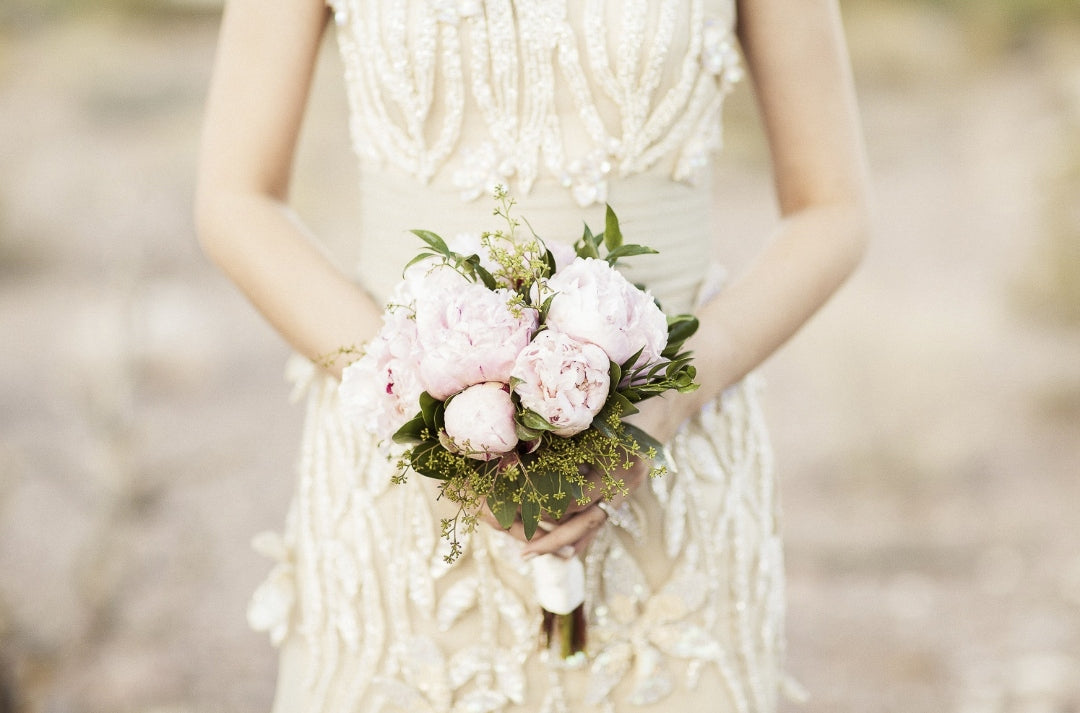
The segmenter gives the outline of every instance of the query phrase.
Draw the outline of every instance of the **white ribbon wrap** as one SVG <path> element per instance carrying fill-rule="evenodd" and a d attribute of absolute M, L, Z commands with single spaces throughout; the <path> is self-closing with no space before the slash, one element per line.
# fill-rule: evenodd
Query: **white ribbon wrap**
<path fill-rule="evenodd" d="M 555 614 L 569 614 L 583 603 L 585 594 L 585 576 L 583 564 L 577 556 L 565 559 L 553 554 L 544 554 L 536 557 L 531 561 L 534 587 L 538 603 L 546 610 Z"/>

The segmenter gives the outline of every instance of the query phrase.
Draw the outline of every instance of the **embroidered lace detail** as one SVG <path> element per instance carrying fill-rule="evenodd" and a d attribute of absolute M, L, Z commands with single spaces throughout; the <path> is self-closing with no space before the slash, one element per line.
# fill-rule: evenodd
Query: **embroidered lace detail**
<path fill-rule="evenodd" d="M 260 535 L 258 548 L 278 561 L 272 574 L 253 599 L 248 615 L 254 627 L 269 631 L 277 644 L 288 635 L 301 636 L 310 652 L 309 712 L 379 710 L 440 713 L 497 712 L 530 700 L 546 713 L 567 711 L 565 676 L 586 677 L 584 698 L 572 710 L 612 711 L 655 703 L 681 687 L 692 688 L 710 668 L 721 678 L 729 696 L 728 709 L 747 713 L 774 710 L 783 644 L 783 570 L 771 456 L 756 395 L 757 377 L 732 388 L 683 427 L 669 447 L 678 471 L 650 482 L 662 510 L 661 522 L 647 525 L 639 505 L 624 511 L 629 530 L 606 525 L 585 557 L 590 656 L 567 663 L 539 649 L 539 607 L 530 599 L 529 564 L 521 562 L 518 542 L 485 526 L 466 540 L 464 554 L 452 567 L 445 564 L 433 498 L 415 476 L 404 485 L 389 484 L 390 465 L 369 438 L 346 427 L 338 410 L 334 381 L 295 373 L 310 382 L 299 486 L 284 536 Z M 637 553 L 638 539 L 661 538 L 672 572 L 659 586 L 650 587 Z"/>
<path fill-rule="evenodd" d="M 445 168 L 465 201 L 490 192 L 493 183 L 506 183 L 523 195 L 544 174 L 562 183 L 582 207 L 606 200 L 608 175 L 628 176 L 667 162 L 672 178 L 688 182 L 720 143 L 720 114 L 725 96 L 742 75 L 733 36 L 734 0 L 629 0 L 620 0 L 619 23 L 609 23 L 612 0 L 406 0 L 328 0 L 334 11 L 352 115 L 351 130 L 355 149 L 363 160 L 390 163 L 426 183 Z M 465 116 L 477 116 L 481 126 L 467 127 Z M 559 97 L 568 97 L 572 106 L 560 106 Z"/>
<path fill-rule="evenodd" d="M 338 409 L 336 383 L 299 358 L 288 371 L 307 407 L 297 488 L 283 535 L 260 534 L 255 546 L 276 564 L 251 601 L 248 621 L 277 643 L 301 644 L 307 668 L 303 709 L 309 713 L 399 711 L 438 713 L 611 713 L 673 700 L 700 685 L 717 710 L 762 713 L 774 710 L 783 648 L 783 570 L 773 467 L 754 376 L 735 386 L 683 426 L 668 448 L 678 470 L 656 480 L 602 530 L 584 558 L 589 654 L 566 662 L 541 650 L 539 609 L 533 598 L 530 564 L 521 562 L 519 543 L 487 526 L 463 540 L 464 554 L 448 567 L 434 490 L 417 475 L 403 485 L 390 484 L 393 465 L 367 435 L 347 425 Z M 331 0 L 345 67 L 354 145 L 363 162 L 392 165 L 421 181 L 444 182 L 470 201 L 501 181 L 522 194 L 540 180 L 558 183 L 582 206 L 606 201 L 609 181 L 647 171 L 665 172 L 677 180 L 690 180 L 719 144 L 723 99 L 742 73 L 733 36 L 734 0 Z M 708 274 L 701 294 L 709 294 L 724 281 L 719 272 Z"/>

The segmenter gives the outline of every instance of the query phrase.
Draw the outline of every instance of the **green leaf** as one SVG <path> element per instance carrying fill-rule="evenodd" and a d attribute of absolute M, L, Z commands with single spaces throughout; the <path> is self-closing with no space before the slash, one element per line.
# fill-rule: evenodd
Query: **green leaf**
<path fill-rule="evenodd" d="M 439 456 L 446 452 L 437 440 L 428 440 L 412 448 L 409 455 L 409 462 L 413 470 L 422 475 L 440 480 L 447 480 L 451 475 L 446 467 L 445 460 L 442 464 L 444 467 L 440 468 Z"/>
<path fill-rule="evenodd" d="M 450 257 L 453 254 L 448 247 L 443 239 L 435 233 L 427 230 L 414 229 L 409 232 L 411 232 L 429 245 L 440 254 Z"/>
<path fill-rule="evenodd" d="M 575 249 L 578 256 L 584 258 L 599 258 L 598 246 L 600 241 L 592 232 L 586 223 L 584 226 L 582 239 L 575 245 Z"/>
<path fill-rule="evenodd" d="M 646 375 L 646 379 L 650 380 L 656 377 L 656 375 L 665 370 L 671 362 L 667 361 L 660 361 L 649 368 Z"/>
<path fill-rule="evenodd" d="M 517 488 L 515 484 L 501 473 L 497 473 L 492 483 L 492 489 L 486 499 L 488 506 L 501 526 L 506 529 L 512 525 L 518 512 L 518 505 L 514 498 Z"/>
<path fill-rule="evenodd" d="M 437 253 L 422 251 L 405 265 L 403 269 L 403 273 L 415 264 L 434 257 L 439 257 Z"/>
<path fill-rule="evenodd" d="M 639 412 L 639 411 L 622 393 L 616 392 L 611 394 L 604 408 L 610 407 L 613 410 L 618 410 L 620 419 Z"/>
<path fill-rule="evenodd" d="M 633 366 L 639 359 L 644 349 L 644 346 L 636 352 L 620 365 L 623 373 L 630 371 Z"/>
<path fill-rule="evenodd" d="M 622 236 L 617 216 L 609 204 L 606 208 L 605 220 L 604 242 L 609 254 L 609 263 L 610 261 L 610 252 L 614 251 L 622 246 Z"/>
<path fill-rule="evenodd" d="M 669 378 L 675 378 L 678 374 L 681 371 L 690 364 L 690 357 L 684 357 L 681 359 L 675 360 L 668 362 L 665 371 L 665 375 Z"/>
<path fill-rule="evenodd" d="M 653 459 L 654 466 L 659 467 L 666 467 L 669 471 L 673 470 L 667 456 L 667 452 L 663 444 L 643 430 L 631 424 L 623 424 L 626 431 L 642 448 L 641 455 L 651 448 L 655 450 L 655 455 Z"/>
<path fill-rule="evenodd" d="M 613 394 L 619 386 L 622 378 L 622 369 L 619 365 L 612 361 L 609 361 L 609 395 Z"/>
<path fill-rule="evenodd" d="M 632 256 L 650 254 L 659 254 L 656 250 L 646 246 L 636 245 L 623 245 L 607 253 L 606 259 L 609 264 L 614 265 L 618 259 Z"/>
<path fill-rule="evenodd" d="M 424 390 L 419 397 L 419 402 L 422 416 L 426 425 L 433 430 L 437 430 L 442 424 L 440 423 L 443 410 L 444 410 L 444 403 L 436 399 Z"/>
<path fill-rule="evenodd" d="M 542 473 L 532 472 L 530 478 L 536 492 L 545 497 L 544 508 L 548 513 L 557 518 L 563 515 L 571 500 L 579 496 L 581 491 L 579 486 L 558 473 Z"/>
<path fill-rule="evenodd" d="M 521 504 L 520 509 L 522 522 L 526 539 L 531 539 L 536 532 L 541 513 L 541 508 L 539 504 L 527 498 L 525 498 Z"/>
<path fill-rule="evenodd" d="M 547 269 L 545 276 L 552 276 L 556 271 L 556 262 L 553 253 L 545 246 L 544 259 Z"/>
<path fill-rule="evenodd" d="M 607 418 L 611 415 L 613 408 L 609 399 L 609 401 L 594 418 L 591 424 L 591 428 L 593 428 L 605 438 L 609 440 L 618 440 L 618 432 L 607 423 Z"/>
<path fill-rule="evenodd" d="M 684 373 L 679 375 L 675 382 L 675 388 L 680 393 L 686 393 L 694 391 L 698 389 L 700 385 L 693 381 L 694 376 L 688 373 Z"/>
<path fill-rule="evenodd" d="M 531 441 L 541 436 L 543 432 L 539 430 L 530 428 L 520 423 L 515 421 L 515 432 L 518 439 L 522 441 Z"/>
<path fill-rule="evenodd" d="M 479 277 L 478 271 L 483 269 L 480 265 L 480 259 L 478 255 L 474 254 L 461 258 L 458 262 L 458 266 L 466 278 L 473 282 L 477 281 Z"/>
<path fill-rule="evenodd" d="M 660 355 L 665 359 L 672 360 L 687 356 L 691 356 L 693 351 L 687 350 L 682 350 L 683 344 L 682 342 L 672 342 L 667 345 Z"/>
<path fill-rule="evenodd" d="M 418 413 L 416 416 L 404 424 L 393 434 L 392 438 L 393 442 L 401 444 L 420 443 L 423 439 L 422 434 L 427 427 L 422 414 Z"/>
<path fill-rule="evenodd" d="M 522 413 L 520 417 L 520 423 L 530 429 L 541 431 L 550 431 L 556 427 L 551 424 L 545 419 L 534 411 L 526 409 Z"/>
<path fill-rule="evenodd" d="M 668 344 L 675 343 L 682 343 L 696 332 L 699 327 L 699 322 L 697 318 L 691 315 L 684 314 L 668 318 Z"/>
<path fill-rule="evenodd" d="M 553 299 L 557 295 L 553 294 L 545 299 L 540 308 L 539 313 L 539 321 L 542 326 L 545 321 Z"/>
<path fill-rule="evenodd" d="M 489 271 L 477 264 L 474 268 L 474 271 L 486 288 L 493 291 L 497 288 L 497 284 L 494 278 Z"/>
<path fill-rule="evenodd" d="M 575 482 L 568 481 L 566 485 L 568 492 L 568 505 L 570 501 L 579 501 L 583 495 L 583 490 L 581 485 Z M 560 515 L 564 513 L 560 513 Z"/>
<path fill-rule="evenodd" d="M 517 506 L 511 499 L 504 497 L 498 497 L 493 493 L 487 497 L 486 501 L 489 508 L 502 528 L 507 530 L 512 526 L 517 514 Z"/>

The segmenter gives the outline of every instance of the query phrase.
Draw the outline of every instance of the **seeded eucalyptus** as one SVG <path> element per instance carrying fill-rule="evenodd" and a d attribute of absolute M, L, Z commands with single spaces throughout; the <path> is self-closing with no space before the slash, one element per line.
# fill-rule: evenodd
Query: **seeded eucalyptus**
<path fill-rule="evenodd" d="M 519 519 L 528 538 L 533 537 L 541 518 L 560 519 L 573 501 L 581 505 L 626 492 L 626 483 L 617 475 L 641 457 L 651 460 L 651 475 L 661 475 L 669 468 L 661 443 L 623 419 L 639 411 L 636 404 L 668 391 L 687 392 L 697 388 L 691 356 L 682 346 L 698 327 L 692 315 L 664 316 L 646 292 L 633 286 L 612 269 L 621 259 L 655 253 L 650 247 L 624 243 L 617 216 L 608 206 L 603 233 L 593 233 L 587 225 L 572 251 L 561 245 L 564 265 L 527 224 L 528 236 L 518 236 L 523 221 L 513 215 L 514 199 L 501 187 L 496 193 L 495 214 L 506 226 L 480 235 L 479 251 L 466 253 L 453 249 L 442 237 L 428 230 L 412 230 L 425 246 L 405 268 L 450 269 L 469 284 L 506 294 L 505 307 L 513 317 L 535 314 L 537 326 L 510 373 L 490 378 L 440 400 L 424 389 L 412 403 L 415 411 L 392 435 L 392 441 L 404 447 L 395 481 L 403 481 L 409 470 L 441 481 L 441 496 L 460 506 L 455 516 L 442 521 L 442 530 L 451 547 L 445 559 L 452 563 L 462 552 L 461 537 L 475 528 L 485 505 L 504 529 Z M 492 438 L 485 419 L 499 408 L 481 409 L 475 423 L 448 424 L 448 404 L 468 397 L 483 384 L 493 402 L 507 405 L 511 437 Z M 381 383 L 392 397 L 403 368 L 399 359 Z M 425 384 L 423 337 L 417 337 L 416 379 Z M 394 309 L 411 309 L 411 319 L 427 295 Z M 558 339 L 537 339 L 548 329 L 559 333 Z M 625 325 L 612 315 L 632 314 Z"/>

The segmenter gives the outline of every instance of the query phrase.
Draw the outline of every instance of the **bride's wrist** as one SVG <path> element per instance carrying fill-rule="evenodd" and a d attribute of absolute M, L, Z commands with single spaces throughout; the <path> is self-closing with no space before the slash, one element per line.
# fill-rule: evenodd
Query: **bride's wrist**
<path fill-rule="evenodd" d="M 663 443 L 669 441 L 681 423 L 693 413 L 693 406 L 685 400 L 692 394 L 680 394 L 673 391 L 652 398 L 637 404 L 639 412 L 625 418 L 626 422 L 643 430 L 649 435 Z"/>

